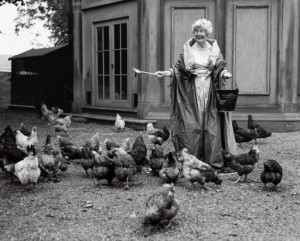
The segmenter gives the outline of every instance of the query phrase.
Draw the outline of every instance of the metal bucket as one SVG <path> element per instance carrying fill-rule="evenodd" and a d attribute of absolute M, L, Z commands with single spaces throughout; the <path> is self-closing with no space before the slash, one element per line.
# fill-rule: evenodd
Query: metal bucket
<path fill-rule="evenodd" d="M 215 89 L 216 99 L 216 106 L 218 110 L 218 111 L 223 112 L 230 111 L 234 111 L 235 109 L 236 104 L 238 96 L 239 90 L 238 88 L 234 89 Z"/>

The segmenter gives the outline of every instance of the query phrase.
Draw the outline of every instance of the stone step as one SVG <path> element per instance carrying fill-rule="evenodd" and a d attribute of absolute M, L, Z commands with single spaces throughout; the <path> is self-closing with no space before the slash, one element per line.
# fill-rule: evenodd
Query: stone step
<path fill-rule="evenodd" d="M 113 108 L 97 107 L 85 106 L 83 107 L 82 108 L 82 112 L 85 113 L 94 114 L 98 114 L 106 116 L 113 116 L 115 117 L 118 112 L 122 117 L 137 117 L 137 110 L 135 109 L 129 109 Z"/>

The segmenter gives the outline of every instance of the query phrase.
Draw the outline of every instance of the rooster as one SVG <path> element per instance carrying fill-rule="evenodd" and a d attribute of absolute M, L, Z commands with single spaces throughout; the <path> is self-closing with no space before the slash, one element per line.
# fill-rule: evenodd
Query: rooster
<path fill-rule="evenodd" d="M 26 151 L 27 146 L 33 146 L 37 145 L 38 141 L 37 132 L 37 127 L 35 126 L 33 127 L 32 128 L 31 133 L 29 137 L 21 133 L 21 131 L 17 130 L 16 133 L 16 143 L 19 149 Z"/>
<path fill-rule="evenodd" d="M 162 168 L 159 173 L 160 178 L 166 183 L 177 183 L 178 180 L 180 176 L 181 170 L 181 165 L 174 157 L 172 152 L 169 152 L 164 163 L 163 162 Z"/>
<path fill-rule="evenodd" d="M 145 144 L 141 133 L 140 133 L 134 142 L 131 149 L 128 151 L 127 151 L 133 158 L 137 166 L 138 173 L 142 171 L 142 166 L 144 166 L 148 161 L 146 157 L 147 157 L 147 148 Z"/>
<path fill-rule="evenodd" d="M 33 184 L 34 189 L 39 177 L 41 173 L 41 171 L 39 168 L 38 164 L 38 160 L 34 146 L 28 146 L 26 151 L 30 154 L 22 160 L 15 164 L 6 165 L 5 168 L 8 172 L 13 173 L 20 181 L 26 190 L 28 190 L 28 186 L 29 184 Z"/>
<path fill-rule="evenodd" d="M 231 122 L 233 123 L 232 124 L 234 133 L 236 142 L 240 144 L 241 146 L 241 143 L 246 142 L 253 141 L 257 139 L 258 138 L 258 134 L 256 128 L 252 129 L 246 130 L 238 126 L 237 122 L 235 120 Z"/>
<path fill-rule="evenodd" d="M 126 121 L 122 120 L 121 116 L 117 113 L 116 115 L 115 128 L 116 126 L 118 133 L 120 130 L 124 130 L 125 126 L 125 122 Z"/>
<path fill-rule="evenodd" d="M 152 148 L 151 153 L 149 160 L 149 167 L 151 168 L 153 175 L 158 175 L 160 170 L 161 170 L 164 162 L 165 161 L 164 156 L 163 149 L 162 147 L 158 145 L 154 145 Z"/>
<path fill-rule="evenodd" d="M 272 134 L 272 133 L 266 130 L 262 127 L 256 123 L 254 121 L 252 115 L 248 115 L 248 129 L 253 130 L 251 129 L 256 129 L 258 134 L 258 137 L 256 138 L 266 138 L 271 136 Z"/>
<path fill-rule="evenodd" d="M 235 183 L 238 183 L 241 179 L 244 174 L 245 178 L 244 176 L 244 183 L 247 179 L 247 175 L 253 171 L 256 165 L 259 160 L 259 150 L 257 146 L 253 146 L 248 153 L 246 153 L 234 155 L 229 152 L 225 150 L 220 151 L 222 152 L 222 153 L 225 165 L 238 173 L 239 176 Z"/>
<path fill-rule="evenodd" d="M 92 153 L 94 157 L 94 161 L 92 169 L 92 173 L 94 177 L 98 180 L 99 185 L 101 186 L 100 181 L 100 180 L 105 179 L 108 181 L 109 185 L 112 185 L 112 181 L 115 176 L 114 168 L 115 170 L 114 162 L 113 160 L 107 157 L 102 155 L 95 151 L 92 151 Z"/>
<path fill-rule="evenodd" d="M 148 199 L 146 202 L 146 208 L 145 215 L 143 220 L 143 224 L 146 225 L 156 225 L 163 226 L 167 225 L 168 227 L 171 223 L 171 220 L 177 215 L 179 208 L 179 203 L 177 199 L 175 199 L 175 194 L 174 185 L 172 184 L 164 184 L 161 189 L 150 197 Z"/>
<path fill-rule="evenodd" d="M 129 189 L 129 182 L 135 174 L 136 174 L 137 170 L 136 164 L 131 155 L 129 155 L 126 151 L 121 148 L 114 148 L 109 152 L 112 152 L 114 165 L 115 167 L 114 172 L 116 176 L 121 182 L 127 181 L 124 187 L 126 191 L 127 190 Z"/>
<path fill-rule="evenodd" d="M 277 186 L 281 181 L 283 173 L 281 165 L 275 160 L 271 159 L 270 159 L 264 162 L 264 169 L 260 177 L 266 189 L 266 184 L 268 183 L 272 183 L 275 190 L 277 189 Z"/>
<path fill-rule="evenodd" d="M 203 162 L 192 155 L 188 152 L 187 148 L 183 148 L 182 150 L 178 152 L 177 156 L 179 162 L 183 163 L 183 173 L 184 177 L 188 179 L 194 187 L 194 183 L 197 182 L 202 186 L 200 187 L 206 190 L 210 190 L 205 186 L 205 182 L 213 182 L 217 185 L 221 185 L 222 181 L 216 174 L 213 169 L 210 165 Z"/>
<path fill-rule="evenodd" d="M 147 131 L 148 137 L 150 141 L 150 143 L 161 145 L 169 138 L 170 134 L 170 133 L 169 129 L 165 126 L 164 125 L 163 129 L 154 128 L 152 123 L 148 123 L 147 126 Z"/>

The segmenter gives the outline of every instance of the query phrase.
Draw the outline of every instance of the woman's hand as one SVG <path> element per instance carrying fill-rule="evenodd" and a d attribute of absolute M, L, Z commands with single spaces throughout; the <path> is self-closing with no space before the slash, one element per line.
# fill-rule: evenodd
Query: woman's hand
<path fill-rule="evenodd" d="M 172 76 L 172 73 L 169 71 L 158 71 L 154 73 L 157 78 L 170 77 Z"/>
<path fill-rule="evenodd" d="M 223 78 L 226 79 L 232 78 L 232 74 L 228 72 L 223 74 Z"/>

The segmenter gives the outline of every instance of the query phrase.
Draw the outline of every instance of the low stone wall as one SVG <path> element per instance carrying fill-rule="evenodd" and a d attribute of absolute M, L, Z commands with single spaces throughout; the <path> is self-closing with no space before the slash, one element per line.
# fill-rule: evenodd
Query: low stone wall
<path fill-rule="evenodd" d="M 0 110 L 3 109 L 8 109 L 11 99 L 11 72 L 1 72 L 0 70 Z"/>

